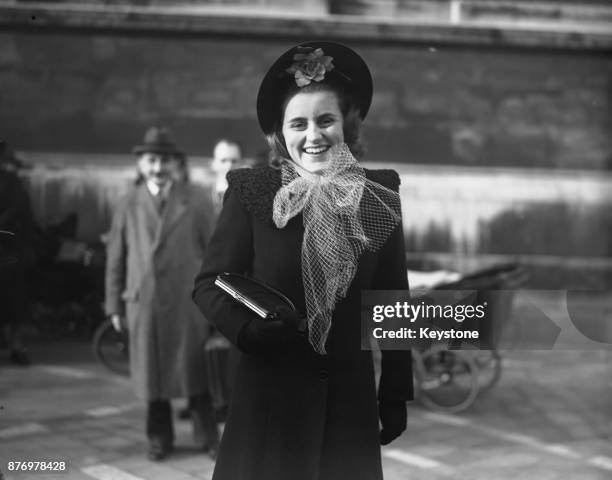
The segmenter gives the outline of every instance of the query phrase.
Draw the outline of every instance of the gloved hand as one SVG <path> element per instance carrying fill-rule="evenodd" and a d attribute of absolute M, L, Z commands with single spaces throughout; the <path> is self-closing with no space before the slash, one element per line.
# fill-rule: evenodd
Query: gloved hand
<path fill-rule="evenodd" d="M 275 311 L 276 319 L 264 319 L 257 317 L 250 321 L 242 330 L 239 335 L 238 342 L 239 348 L 247 353 L 264 353 L 279 349 L 290 344 L 300 333 L 298 329 L 300 318 L 298 313 L 284 307 L 281 307 Z"/>
<path fill-rule="evenodd" d="M 407 421 L 407 414 L 406 403 L 402 401 L 397 402 L 379 402 L 379 416 L 381 421 L 382 427 L 380 434 L 380 441 L 381 445 L 387 445 L 395 439 L 400 436 L 402 432 L 406 429 Z"/>

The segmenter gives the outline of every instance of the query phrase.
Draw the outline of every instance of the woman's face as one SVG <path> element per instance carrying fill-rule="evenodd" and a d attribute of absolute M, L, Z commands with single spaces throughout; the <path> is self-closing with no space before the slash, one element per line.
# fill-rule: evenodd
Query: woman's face
<path fill-rule="evenodd" d="M 282 130 L 287 150 L 292 160 L 299 166 L 311 173 L 319 173 L 328 166 L 331 160 L 329 151 L 333 146 L 344 142 L 343 123 L 343 116 L 340 109 L 337 95 L 330 91 L 299 93 L 292 97 L 285 108 Z"/>

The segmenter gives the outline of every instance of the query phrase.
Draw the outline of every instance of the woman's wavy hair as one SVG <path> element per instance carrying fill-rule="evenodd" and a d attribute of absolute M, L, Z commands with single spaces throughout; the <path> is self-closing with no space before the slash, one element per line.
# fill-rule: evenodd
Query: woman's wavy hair
<path fill-rule="evenodd" d="M 285 109 L 289 101 L 298 93 L 329 92 L 335 93 L 338 99 L 340 109 L 343 116 L 343 128 L 344 140 L 354 157 L 358 159 L 362 158 L 366 151 L 365 145 L 362 136 L 362 122 L 357 105 L 344 85 L 338 82 L 326 81 L 322 82 L 313 82 L 301 88 L 294 85 L 286 92 L 275 122 L 273 132 L 265 136 L 271 150 L 270 164 L 277 167 L 283 161 L 290 158 L 282 131 L 282 125 Z"/>

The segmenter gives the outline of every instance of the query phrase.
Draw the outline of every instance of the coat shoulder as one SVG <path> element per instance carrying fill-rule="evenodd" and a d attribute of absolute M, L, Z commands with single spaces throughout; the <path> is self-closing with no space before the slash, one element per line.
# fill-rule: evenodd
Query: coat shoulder
<path fill-rule="evenodd" d="M 235 192 L 246 210 L 259 220 L 265 223 L 272 223 L 272 213 L 274 198 L 281 185 L 281 176 L 279 170 L 268 166 L 252 168 L 244 168 L 230 171 L 227 178 L 230 189 Z M 394 191 L 399 191 L 400 179 L 398 174 L 395 170 L 387 169 L 380 169 L 374 170 L 366 169 L 365 174 L 368 179 Z"/>
<path fill-rule="evenodd" d="M 379 169 L 373 170 L 369 169 L 365 169 L 366 178 L 371 181 L 375 182 L 394 191 L 399 191 L 399 187 L 401 182 L 398 172 L 394 170 L 390 169 Z"/>
<path fill-rule="evenodd" d="M 272 210 L 275 194 L 281 186 L 280 171 L 271 167 L 265 166 L 252 168 L 243 168 L 235 170 L 229 172 L 227 176 L 229 187 L 231 191 L 235 192 L 246 210 L 259 220 L 268 223 L 272 222 Z"/>
<path fill-rule="evenodd" d="M 257 194 L 272 188 L 276 190 L 280 187 L 280 170 L 267 166 L 262 166 L 253 168 L 241 168 L 228 172 L 227 176 L 229 185 L 235 188 L 242 193 L 253 192 Z"/>

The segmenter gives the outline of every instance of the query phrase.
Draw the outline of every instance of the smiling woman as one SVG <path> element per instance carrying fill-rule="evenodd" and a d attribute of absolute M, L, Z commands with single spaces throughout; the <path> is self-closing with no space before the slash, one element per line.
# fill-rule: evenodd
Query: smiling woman
<path fill-rule="evenodd" d="M 330 480 L 345 477 L 354 480 L 382 480 L 380 446 L 395 440 L 406 427 L 406 401 L 412 398 L 412 367 L 410 351 L 383 351 L 382 374 L 377 396 L 371 353 L 361 349 L 361 289 L 408 289 L 397 172 L 386 170 L 364 170 L 357 161 L 362 152 L 359 128 L 368 111 L 372 96 L 372 81 L 368 67 L 358 54 L 341 44 L 326 42 L 314 42 L 291 48 L 274 63 L 262 81 L 257 100 L 258 120 L 281 166 L 236 170 L 228 174 L 229 186 L 222 211 L 195 283 L 194 299 L 201 311 L 243 352 L 213 479 Z M 298 311 L 278 310 L 273 321 L 260 320 L 215 287 L 216 276 L 223 272 L 247 274 L 286 294 Z M 304 316 L 308 327 L 305 336 L 297 328 Z"/>

